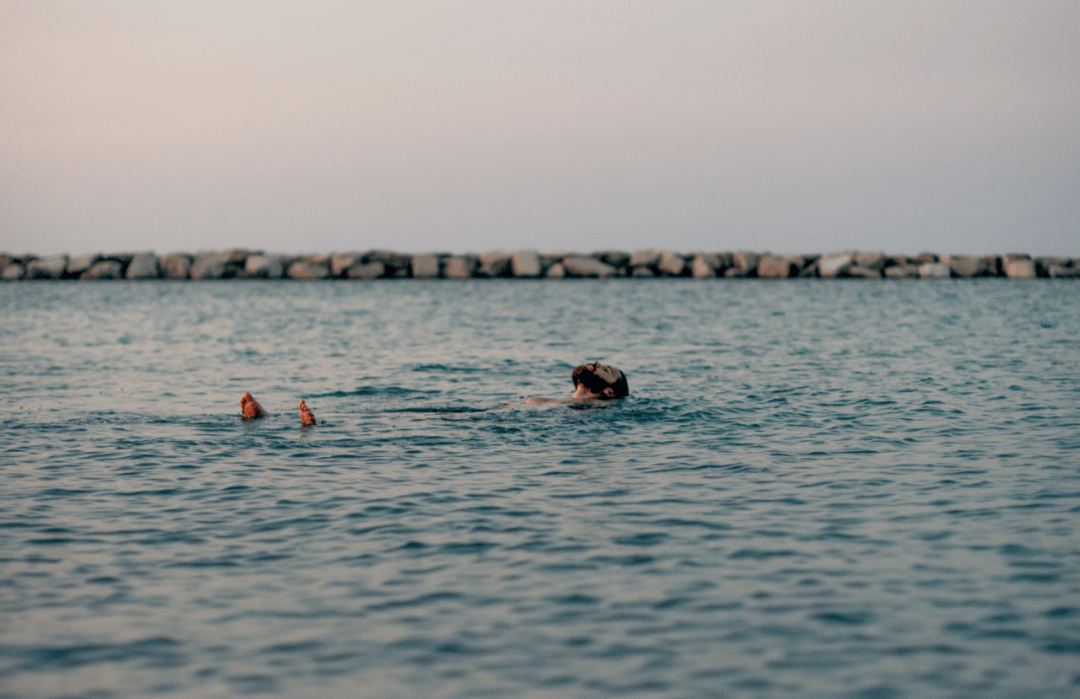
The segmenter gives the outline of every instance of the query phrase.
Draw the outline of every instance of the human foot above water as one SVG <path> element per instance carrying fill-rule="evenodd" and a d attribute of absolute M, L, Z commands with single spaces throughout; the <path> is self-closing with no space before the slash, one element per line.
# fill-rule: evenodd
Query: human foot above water
<path fill-rule="evenodd" d="M 311 426 L 317 424 L 317 420 L 310 410 L 307 407 L 304 400 L 299 401 L 300 418 L 303 426 Z"/>
<path fill-rule="evenodd" d="M 240 402 L 242 415 L 242 419 L 253 419 L 266 417 L 267 413 L 263 409 L 260 404 L 254 400 L 250 393 L 245 392 L 241 398 Z"/>

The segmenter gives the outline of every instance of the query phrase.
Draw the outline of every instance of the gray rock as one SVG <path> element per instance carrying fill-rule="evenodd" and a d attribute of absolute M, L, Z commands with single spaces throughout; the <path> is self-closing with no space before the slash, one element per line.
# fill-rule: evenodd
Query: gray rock
<path fill-rule="evenodd" d="M 534 251 L 517 251 L 511 257 L 511 267 L 513 276 L 521 278 L 535 278 L 541 276 L 541 265 L 539 255 Z"/>
<path fill-rule="evenodd" d="M 628 264 L 631 267 L 638 267 L 642 266 L 655 267 L 659 264 L 662 256 L 662 252 L 652 249 L 639 249 L 632 252 Z"/>
<path fill-rule="evenodd" d="M 723 254 L 714 252 L 702 252 L 700 251 L 692 253 L 689 257 L 691 264 L 693 259 L 697 257 L 701 257 L 705 263 L 712 267 L 713 271 L 719 271 L 725 268 L 726 266 Z"/>
<path fill-rule="evenodd" d="M 607 278 L 615 276 L 616 272 L 615 268 L 596 259 L 591 257 L 575 256 L 568 256 L 562 263 L 567 276 L 578 277 L 590 277 Z"/>
<path fill-rule="evenodd" d="M 25 267 L 20 263 L 12 261 L 1 270 L 0 271 L 0 278 L 4 281 L 17 281 L 23 279 L 25 275 Z"/>
<path fill-rule="evenodd" d="M 411 265 L 413 278 L 420 279 L 436 279 L 440 277 L 441 269 L 440 260 L 438 256 L 433 254 L 420 254 L 412 256 Z"/>
<path fill-rule="evenodd" d="M 247 257 L 251 254 L 262 254 L 243 249 L 235 248 L 220 252 L 214 253 L 222 256 L 228 265 L 231 267 L 230 274 L 243 269 Z"/>
<path fill-rule="evenodd" d="M 288 270 L 293 278 L 314 279 L 343 276 L 356 279 L 414 276 L 418 278 L 492 276 L 532 278 L 636 276 L 692 276 L 696 278 L 759 276 L 763 278 L 805 277 L 809 276 L 879 278 L 883 275 L 893 279 L 997 276 L 1071 278 L 1080 277 L 1080 259 L 1014 253 L 1003 256 L 942 256 L 926 251 L 912 258 L 899 255 L 887 256 L 881 252 L 846 252 L 822 256 L 779 256 L 746 251 L 681 255 L 671 251 L 643 249 L 630 253 L 614 250 L 598 251 L 589 255 L 558 253 L 540 254 L 531 249 L 508 254 L 496 250 L 482 256 L 431 254 L 409 256 L 387 250 L 285 258 L 239 249 L 226 251 L 201 253 L 193 260 L 189 255 L 175 254 L 156 259 L 153 253 L 45 257 L 0 255 L 0 273 L 3 279 L 125 278 L 209 279 L 239 277 L 276 277 Z"/>
<path fill-rule="evenodd" d="M 715 258 L 710 258 L 709 254 L 703 254 L 699 253 L 694 256 L 691 263 L 691 276 L 696 279 L 715 278 L 717 269 L 719 265 L 713 263 Z"/>
<path fill-rule="evenodd" d="M 1067 268 L 1070 262 L 1069 258 L 1061 257 L 1039 257 L 1035 259 L 1037 277 L 1050 277 L 1049 269 L 1053 266 Z"/>
<path fill-rule="evenodd" d="M 99 254 L 94 253 L 69 258 L 66 270 L 66 275 L 76 277 L 80 275 L 102 259 Z"/>
<path fill-rule="evenodd" d="M 79 278 L 82 280 L 117 280 L 122 279 L 123 273 L 123 266 L 121 262 L 117 260 L 107 259 L 95 263 L 92 267 L 81 274 Z"/>
<path fill-rule="evenodd" d="M 761 256 L 757 253 L 746 251 L 737 251 L 732 253 L 732 257 L 733 267 L 740 270 L 741 274 L 725 275 L 726 276 L 754 276 L 757 271 L 757 266 Z"/>
<path fill-rule="evenodd" d="M 884 268 L 884 273 L 886 278 L 893 279 L 914 279 L 918 277 L 918 267 L 908 264 L 900 264 Z"/>
<path fill-rule="evenodd" d="M 802 262 L 796 277 L 803 278 L 812 278 L 820 276 L 819 269 L 819 256 L 800 256 Z"/>
<path fill-rule="evenodd" d="M 1036 268 L 1034 260 L 1009 256 L 1004 259 L 1003 264 L 1005 275 L 1011 279 L 1032 279 L 1036 278 Z"/>
<path fill-rule="evenodd" d="M 545 273 L 545 278 L 554 279 L 561 279 L 566 277 L 566 272 L 562 262 L 555 262 L 549 266 Z"/>
<path fill-rule="evenodd" d="M 247 257 L 252 253 L 243 249 L 231 249 L 226 251 L 202 252 L 196 254 L 189 270 L 189 275 L 192 280 L 213 279 L 230 279 L 241 275 L 245 267 Z"/>
<path fill-rule="evenodd" d="M 861 267 L 874 270 L 880 270 L 884 268 L 886 261 L 886 255 L 880 251 L 871 251 L 869 252 L 856 252 L 854 256 L 854 264 Z"/>
<path fill-rule="evenodd" d="M 165 256 L 159 259 L 159 267 L 165 279 L 180 280 L 190 279 L 191 257 L 183 254 L 175 254 Z"/>
<path fill-rule="evenodd" d="M 882 272 L 878 269 L 857 265 L 853 265 L 848 271 L 848 277 L 852 278 L 871 279 L 882 279 Z"/>
<path fill-rule="evenodd" d="M 449 279 L 471 279 L 478 264 L 478 259 L 474 256 L 465 255 L 467 256 L 454 256 L 447 258 L 444 262 L 444 276 Z"/>
<path fill-rule="evenodd" d="M 491 251 L 483 254 L 479 256 L 479 266 L 475 273 L 476 276 L 489 277 L 506 277 L 510 276 L 512 272 L 511 265 L 511 259 L 509 255 L 500 251 Z"/>
<path fill-rule="evenodd" d="M 195 258 L 190 267 L 189 273 L 191 280 L 209 280 L 220 279 L 228 277 L 232 267 L 229 253 L 199 253 Z"/>
<path fill-rule="evenodd" d="M 374 280 L 382 277 L 386 271 L 385 263 L 378 261 L 373 262 L 361 263 L 351 266 L 346 272 L 346 276 L 350 279 L 362 281 Z"/>
<path fill-rule="evenodd" d="M 26 265 L 26 271 L 25 276 L 29 279 L 61 279 L 66 271 L 68 260 L 68 255 L 55 255 L 47 257 L 33 260 Z"/>
<path fill-rule="evenodd" d="M 593 254 L 594 257 L 618 269 L 625 268 L 630 264 L 631 254 L 623 251 L 613 250 L 603 250 Z"/>
<path fill-rule="evenodd" d="M 1073 279 L 1080 278 L 1080 267 L 1059 265 L 1050 265 L 1047 271 L 1048 276 L 1052 278 Z"/>
<path fill-rule="evenodd" d="M 358 253 L 340 253 L 331 255 L 330 262 L 330 267 L 331 275 L 336 278 L 344 276 L 347 270 L 354 265 L 361 261 L 361 255 Z"/>
<path fill-rule="evenodd" d="M 129 265 L 134 256 L 134 253 L 106 253 L 101 256 L 102 260 L 108 259 L 118 261 L 121 263 L 121 268 L 124 269 Z"/>
<path fill-rule="evenodd" d="M 380 249 L 370 251 L 363 256 L 364 262 L 381 262 L 384 266 L 383 278 L 399 278 L 411 276 L 411 257 L 394 251 L 388 250 Z"/>
<path fill-rule="evenodd" d="M 834 278 L 847 276 L 853 264 L 853 256 L 849 254 L 834 254 L 832 255 L 823 255 L 818 261 L 818 269 L 819 273 L 822 278 Z"/>
<path fill-rule="evenodd" d="M 800 275 L 803 269 L 815 262 L 817 258 L 816 256 L 800 255 L 787 255 L 782 258 L 786 260 L 792 265 L 791 276 L 796 277 Z"/>
<path fill-rule="evenodd" d="M 988 269 L 987 260 L 975 257 L 960 255 L 956 255 L 943 258 L 942 262 L 949 265 L 953 276 L 961 278 L 968 278 L 988 275 Z"/>
<path fill-rule="evenodd" d="M 941 262 L 924 262 L 918 266 L 918 277 L 921 279 L 947 279 L 951 277 L 951 270 L 949 265 Z"/>
<path fill-rule="evenodd" d="M 315 255 L 307 255 L 302 257 L 298 260 L 291 260 L 286 264 L 283 259 L 284 267 L 286 271 L 286 277 L 288 277 L 288 270 L 297 262 L 301 262 L 312 272 L 318 276 L 318 279 L 326 279 L 331 277 L 330 265 L 332 256 L 329 254 L 319 254 Z"/>
<path fill-rule="evenodd" d="M 662 251 L 661 258 L 657 266 L 658 271 L 667 276 L 680 276 L 683 272 L 686 266 L 686 260 L 680 255 L 670 251 Z"/>
<path fill-rule="evenodd" d="M 298 260 L 289 265 L 287 269 L 287 275 L 289 279 L 308 281 L 325 279 L 330 276 L 328 261 L 326 265 L 306 260 Z"/>
<path fill-rule="evenodd" d="M 757 274 L 759 278 L 781 279 L 793 276 L 792 271 L 793 265 L 790 258 L 780 257 L 766 253 L 759 259 L 757 267 Z"/>
<path fill-rule="evenodd" d="M 256 254 L 257 255 L 251 255 L 246 258 L 244 271 L 246 276 L 250 278 L 281 279 L 284 275 L 284 265 L 281 256 Z"/>
<path fill-rule="evenodd" d="M 545 269 L 556 262 L 560 262 L 572 253 L 562 251 L 558 252 L 541 253 L 540 256 L 541 266 Z"/>
<path fill-rule="evenodd" d="M 125 275 L 127 279 L 155 279 L 159 278 L 159 269 L 157 257 L 152 253 L 141 253 L 134 256 L 128 266 Z"/>
<path fill-rule="evenodd" d="M 814 277 L 818 274 L 816 266 L 817 257 L 810 255 L 788 255 L 784 258 L 792 265 L 791 274 L 792 277 L 800 277 L 805 269 L 810 268 Z"/>

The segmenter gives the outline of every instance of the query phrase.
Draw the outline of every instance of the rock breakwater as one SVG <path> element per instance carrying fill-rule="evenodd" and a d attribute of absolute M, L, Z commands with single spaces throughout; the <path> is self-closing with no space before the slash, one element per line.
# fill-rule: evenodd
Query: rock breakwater
<path fill-rule="evenodd" d="M 929 279 L 995 277 L 1018 279 L 1053 278 L 1080 278 L 1080 258 L 1036 257 L 1021 253 L 981 256 L 947 255 L 925 252 L 912 256 L 859 251 L 819 254 L 783 255 L 745 251 L 679 253 L 668 250 L 642 249 L 631 252 L 608 250 L 589 253 L 542 253 L 530 250 L 461 255 L 446 253 L 409 254 L 386 250 L 308 255 L 276 255 L 254 250 L 235 249 L 224 251 L 157 255 L 152 252 L 48 256 L 0 254 L 0 280 L 182 280 L 259 279 L 330 280 L 519 278 L 524 279 L 602 278 L 722 278 Z"/>

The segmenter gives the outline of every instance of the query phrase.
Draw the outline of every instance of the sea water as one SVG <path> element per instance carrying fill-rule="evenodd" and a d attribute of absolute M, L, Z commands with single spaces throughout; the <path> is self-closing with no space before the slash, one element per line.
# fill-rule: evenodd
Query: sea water
<path fill-rule="evenodd" d="M 25 283 L 0 286 L 3 446 L 0 458 L 0 695 L 15 697 L 600 697 L 1076 697 L 1080 691 L 1080 284 L 1069 281 L 1013 282 L 993 279 L 914 282 L 693 280 L 109 283 Z M 572 367 L 597 358 L 626 372 L 632 396 L 597 409 L 523 405 L 526 396 L 567 397 Z M 249 390 L 271 416 L 241 421 L 239 398 Z M 303 398 L 321 423 L 302 429 L 296 409 Z"/>

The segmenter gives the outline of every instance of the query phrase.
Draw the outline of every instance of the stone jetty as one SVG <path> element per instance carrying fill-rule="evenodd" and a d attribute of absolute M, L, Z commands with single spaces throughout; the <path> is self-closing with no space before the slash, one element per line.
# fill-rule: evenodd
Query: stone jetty
<path fill-rule="evenodd" d="M 37 256 L 0 253 L 0 280 L 179 280 L 264 279 L 316 280 L 447 279 L 513 278 L 524 279 L 614 278 L 761 279 L 817 278 L 828 279 L 936 279 L 990 277 L 1017 279 L 1056 278 L 1080 278 L 1080 258 L 1036 257 L 1021 253 L 979 256 L 947 255 L 925 252 L 912 256 L 859 251 L 818 254 L 783 255 L 745 251 L 679 253 L 669 250 L 641 249 L 630 252 L 611 250 L 583 253 L 568 252 L 544 253 L 531 250 L 469 254 L 432 253 L 410 254 L 387 250 L 306 255 L 284 255 L 241 249 L 222 251 L 157 255 L 152 252 Z"/>

